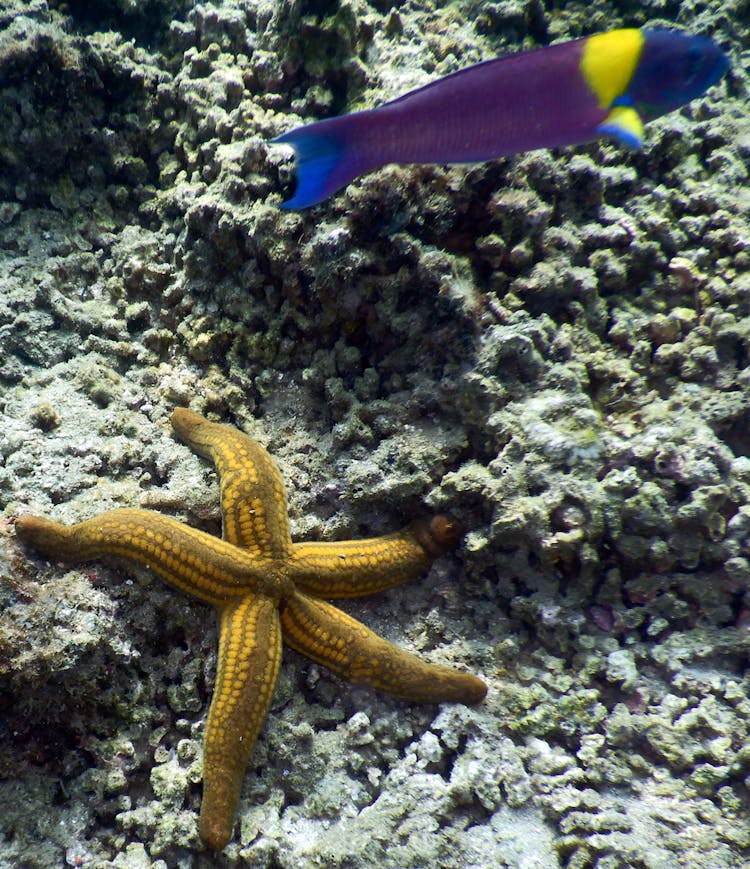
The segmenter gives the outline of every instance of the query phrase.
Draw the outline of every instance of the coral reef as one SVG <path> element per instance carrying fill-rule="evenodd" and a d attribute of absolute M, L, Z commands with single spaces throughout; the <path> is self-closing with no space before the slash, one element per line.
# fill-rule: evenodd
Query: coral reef
<path fill-rule="evenodd" d="M 750 22 L 743 0 L 687 2 L 427 2 L 396 7 L 374 0 L 234 0 L 200 3 L 118 0 L 97 4 L 9 0 L 0 20 L 0 356 L 0 864 L 34 867 L 389 866 L 743 867 L 749 863 L 750 439 L 750 244 L 746 52 Z M 259 438 L 274 453 L 288 487 L 293 535 L 328 540 L 386 532 L 426 509 L 450 511 L 467 531 L 460 551 L 438 561 L 426 581 L 347 606 L 378 633 L 433 660 L 481 673 L 491 691 L 480 708 L 421 708 L 356 689 L 290 653 L 246 778 L 236 836 L 218 859 L 200 851 L 197 834 L 202 734 L 213 678 L 215 635 L 204 608 L 117 564 L 70 570 L 21 552 L 12 530 L 14 516 L 29 509 L 69 523 L 117 506 L 155 507 L 216 533 L 216 480 L 208 468 L 171 439 L 167 422 L 172 406 L 188 404 Z M 380 102 L 482 58 L 618 26 L 669 23 L 714 35 L 734 59 L 731 75 L 707 96 L 647 127 L 647 148 L 632 155 L 607 142 L 464 167 L 385 167 L 309 213 L 284 213 L 277 208 L 294 175 L 287 153 L 266 141 L 299 123 Z"/>

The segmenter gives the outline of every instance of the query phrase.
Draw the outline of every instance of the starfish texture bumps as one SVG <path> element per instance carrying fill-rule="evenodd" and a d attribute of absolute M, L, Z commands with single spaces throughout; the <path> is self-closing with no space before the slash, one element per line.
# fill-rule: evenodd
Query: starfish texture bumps
<path fill-rule="evenodd" d="M 445 515 L 416 521 L 397 533 L 359 541 L 292 543 L 283 481 L 273 459 L 259 444 L 237 430 L 207 420 L 193 412 L 178 407 L 171 417 L 176 434 L 197 452 L 214 461 L 221 479 L 222 540 L 157 513 L 138 509 L 116 509 L 70 527 L 40 517 L 22 514 L 16 521 L 16 534 L 27 544 L 60 561 L 80 562 L 111 554 L 145 564 L 176 587 L 213 605 L 219 613 L 220 633 L 216 683 L 205 729 L 203 795 L 199 827 L 205 845 L 220 851 L 231 838 L 244 771 L 271 701 L 280 665 L 282 641 L 346 679 L 417 702 L 479 703 L 486 694 L 486 685 L 478 678 L 441 665 L 429 664 L 390 643 L 324 600 L 359 596 L 390 588 L 417 575 L 457 540 L 454 524 Z"/>

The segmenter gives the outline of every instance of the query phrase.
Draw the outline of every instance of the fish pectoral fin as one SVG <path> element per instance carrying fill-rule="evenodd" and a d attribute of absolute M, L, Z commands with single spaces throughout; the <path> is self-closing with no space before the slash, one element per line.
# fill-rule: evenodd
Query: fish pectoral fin
<path fill-rule="evenodd" d="M 613 137 L 622 144 L 633 149 L 639 149 L 643 146 L 644 128 L 643 122 L 637 111 L 632 106 L 618 105 L 613 108 L 607 117 L 596 129 L 599 134 Z"/>

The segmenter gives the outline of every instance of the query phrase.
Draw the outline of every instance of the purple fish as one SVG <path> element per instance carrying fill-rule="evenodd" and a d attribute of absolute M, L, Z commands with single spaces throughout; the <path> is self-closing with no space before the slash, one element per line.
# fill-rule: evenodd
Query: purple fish
<path fill-rule="evenodd" d="M 643 145 L 643 123 L 668 112 L 697 97 L 721 78 L 728 68 L 728 59 L 711 39 L 665 30 L 620 29 L 481 63 L 432 82 L 378 108 L 301 126 L 272 140 L 295 148 L 297 188 L 282 208 L 304 208 L 320 202 L 357 177 L 388 163 L 473 163 L 534 149 L 584 143 L 608 135 L 633 148 Z"/>

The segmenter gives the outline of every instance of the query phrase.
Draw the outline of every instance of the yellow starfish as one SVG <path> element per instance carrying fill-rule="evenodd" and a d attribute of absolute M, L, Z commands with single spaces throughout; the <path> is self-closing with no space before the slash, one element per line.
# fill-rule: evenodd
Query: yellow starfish
<path fill-rule="evenodd" d="M 372 539 L 326 543 L 293 543 L 290 536 L 285 490 L 276 464 L 261 446 L 242 433 L 178 407 L 172 414 L 172 424 L 178 436 L 197 452 L 213 460 L 220 475 L 223 540 L 147 510 L 125 509 L 111 511 L 73 526 L 64 526 L 43 517 L 20 515 L 15 525 L 19 538 L 55 560 L 79 562 L 110 554 L 130 558 L 151 568 L 176 587 L 215 606 L 221 623 L 216 681 L 204 738 L 204 785 L 199 834 L 210 849 L 221 850 L 231 837 L 244 771 L 273 694 L 280 663 L 282 641 L 345 678 L 417 702 L 478 703 L 486 694 L 486 686 L 479 678 L 425 662 L 390 643 L 321 598 L 347 598 L 391 588 L 413 577 L 456 542 L 455 527 L 445 515 L 417 521 L 398 532 Z"/>

